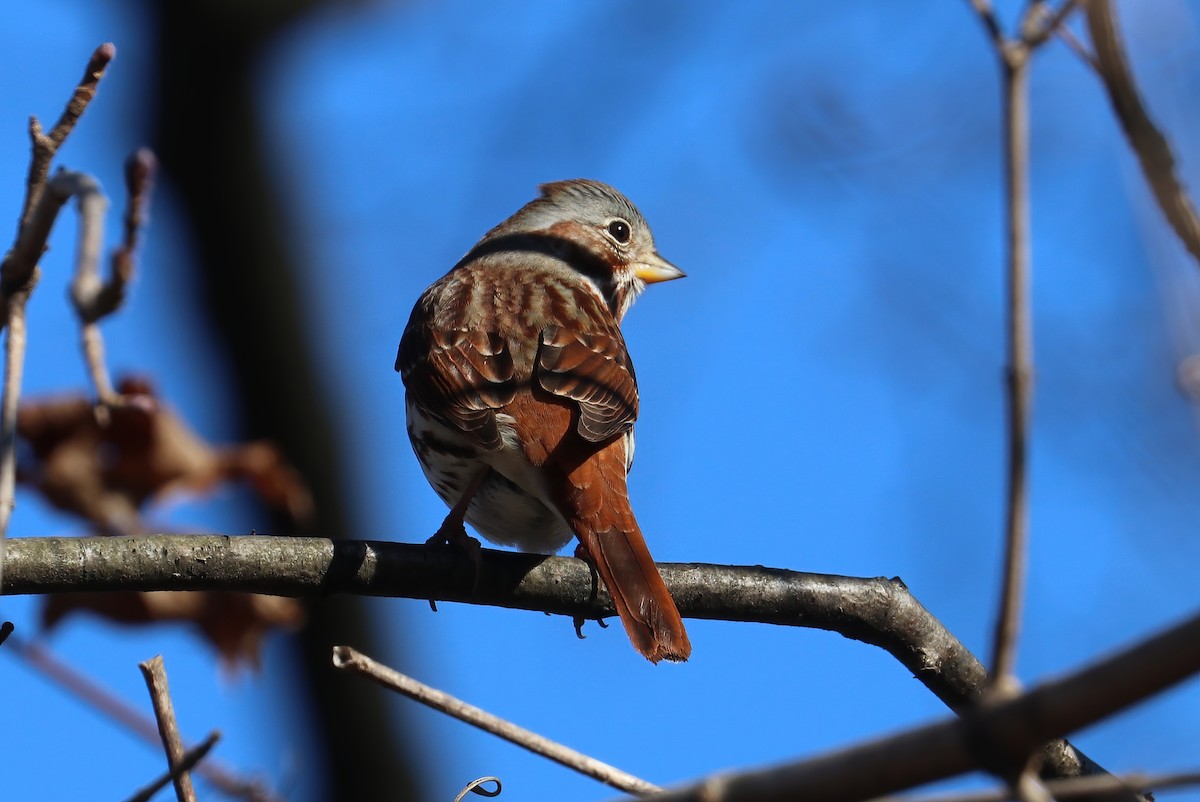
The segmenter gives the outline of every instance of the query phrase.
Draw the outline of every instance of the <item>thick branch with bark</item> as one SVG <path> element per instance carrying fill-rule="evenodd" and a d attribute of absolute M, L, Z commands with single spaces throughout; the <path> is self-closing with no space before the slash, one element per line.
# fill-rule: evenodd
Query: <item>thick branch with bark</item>
<path fill-rule="evenodd" d="M 304 596 L 342 593 L 465 602 L 554 613 L 572 617 L 599 618 L 616 614 L 605 589 L 595 590 L 590 568 L 581 560 L 482 549 L 477 569 L 446 548 L 388 542 L 259 536 L 155 535 L 135 538 L 20 538 L 9 541 L 4 595 L 81 591 L 134 590 L 221 590 Z M 953 710 L 962 713 L 978 702 L 988 674 L 980 662 L 896 579 L 843 577 L 760 567 L 701 564 L 663 564 L 659 567 L 683 616 L 702 619 L 755 622 L 824 629 L 886 649 Z M 1065 778 L 1102 770 L 1064 741 L 1054 741 L 1045 749 L 1044 775 Z"/>
<path fill-rule="evenodd" d="M 868 799 L 979 769 L 1003 773 L 1005 764 L 1024 764 L 1027 756 L 1049 738 L 1070 733 L 1158 694 L 1200 671 L 1200 614 L 1169 629 L 1123 649 L 1118 653 L 1028 691 L 981 706 L 961 718 L 931 724 L 799 762 L 737 775 L 718 776 L 659 797 L 664 802 L 771 802 L 775 800 L 816 799 L 833 802 Z M 1100 796 L 1106 799 L 1120 798 L 1120 793 Z"/>

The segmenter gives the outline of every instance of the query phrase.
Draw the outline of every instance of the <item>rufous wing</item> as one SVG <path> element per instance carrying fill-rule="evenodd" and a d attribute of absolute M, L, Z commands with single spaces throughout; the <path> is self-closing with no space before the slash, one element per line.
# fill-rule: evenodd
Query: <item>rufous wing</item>
<path fill-rule="evenodd" d="M 436 329 L 426 325 L 410 323 L 399 345 L 395 368 L 400 372 L 407 391 L 422 408 L 434 414 L 485 449 L 494 451 L 502 445 L 495 412 L 513 401 L 517 388 L 513 361 L 504 338 L 492 332 Z"/>
<path fill-rule="evenodd" d="M 628 440 L 622 436 L 631 429 L 639 411 L 636 379 L 620 333 L 581 333 L 562 327 L 548 327 L 541 334 L 534 380 L 543 390 L 578 403 L 575 448 L 556 448 L 546 474 L 563 479 L 551 486 L 555 501 L 600 575 L 635 649 L 653 662 L 687 660 L 692 648 L 676 606 L 652 558 L 629 503 L 626 482 Z"/>
<path fill-rule="evenodd" d="M 535 375 L 538 384 L 548 392 L 578 402 L 580 412 L 577 427 L 578 434 L 590 443 L 600 443 L 631 429 L 638 414 L 638 394 L 635 375 L 619 330 L 612 333 L 584 333 L 551 325 L 543 330 L 540 338 Z"/>

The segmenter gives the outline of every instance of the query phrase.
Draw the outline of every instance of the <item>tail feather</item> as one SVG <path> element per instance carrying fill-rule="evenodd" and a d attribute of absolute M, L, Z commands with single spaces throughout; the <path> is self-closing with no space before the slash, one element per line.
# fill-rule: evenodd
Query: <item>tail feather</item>
<path fill-rule="evenodd" d="M 626 478 L 630 462 L 626 450 L 632 448 L 632 438 L 617 437 L 594 452 L 592 444 L 571 437 L 548 455 L 546 476 L 563 480 L 550 483 L 550 493 L 557 509 L 576 536 L 610 594 L 623 625 L 635 649 L 652 662 L 687 660 L 691 653 L 691 645 L 680 614 L 653 560 L 629 502 Z"/>
<path fill-rule="evenodd" d="M 614 527 L 598 532 L 578 522 L 575 530 L 613 600 L 619 616 L 635 649 L 652 662 L 685 660 L 691 655 L 691 645 L 679 612 L 649 552 L 641 533 L 634 524 L 630 532 Z"/>

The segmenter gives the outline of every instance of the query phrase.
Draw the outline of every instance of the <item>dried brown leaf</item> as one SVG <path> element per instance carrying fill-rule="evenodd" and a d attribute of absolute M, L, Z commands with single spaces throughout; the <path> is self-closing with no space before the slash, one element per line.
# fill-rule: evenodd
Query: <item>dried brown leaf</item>
<path fill-rule="evenodd" d="M 173 410 L 158 401 L 151 385 L 142 378 L 123 378 L 117 388 L 124 402 L 109 408 L 107 424 L 101 425 L 91 400 L 82 395 L 26 401 L 18 413 L 18 434 L 27 448 L 19 466 L 18 481 L 35 488 L 53 506 L 81 517 L 106 534 L 143 534 L 140 513 L 147 503 L 177 492 L 207 493 L 224 481 L 246 480 L 265 502 L 288 513 L 299 524 L 312 516 L 312 498 L 300 474 L 285 462 L 275 445 L 261 441 L 231 446 L 212 446 L 197 436 Z"/>
<path fill-rule="evenodd" d="M 142 625 L 154 623 L 181 622 L 194 625 L 220 656 L 222 664 L 231 669 L 244 665 L 259 667 L 262 640 L 274 628 L 296 629 L 305 622 L 304 607 L 297 599 L 265 595 L 203 591 L 157 591 L 151 592 L 119 591 L 99 593 L 64 593 L 47 595 L 42 612 L 42 627 L 50 631 L 65 618 L 77 612 L 89 612 L 114 622 L 129 625 Z"/>

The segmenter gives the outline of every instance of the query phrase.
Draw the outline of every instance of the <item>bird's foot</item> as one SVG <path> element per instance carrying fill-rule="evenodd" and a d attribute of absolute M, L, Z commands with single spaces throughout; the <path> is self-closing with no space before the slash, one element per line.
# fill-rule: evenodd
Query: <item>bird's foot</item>
<path fill-rule="evenodd" d="M 482 547 L 479 540 L 468 535 L 461 520 L 452 520 L 452 515 L 444 521 L 435 534 L 426 541 L 426 545 L 448 547 L 456 556 L 460 556 L 470 563 L 472 570 L 471 594 L 474 594 L 478 587 L 480 574 L 480 567 L 482 560 Z M 436 600 L 430 600 L 431 609 L 436 612 Z"/>
<path fill-rule="evenodd" d="M 436 533 L 426 541 L 426 545 L 437 546 L 448 546 L 462 553 L 476 563 L 479 563 L 482 548 L 479 540 L 468 535 L 462 522 L 448 519 L 439 528 Z"/>
<path fill-rule="evenodd" d="M 592 582 L 592 595 L 593 601 L 598 591 L 599 576 L 594 561 L 581 543 L 577 543 L 574 552 L 574 557 L 583 561 L 588 565 Z M 593 620 L 603 629 L 609 626 L 603 618 L 590 619 L 580 616 L 575 616 L 573 622 L 578 639 L 586 639 L 582 631 L 583 627 L 587 621 Z"/>
<path fill-rule="evenodd" d="M 582 631 L 584 626 L 588 621 L 593 620 L 598 624 L 601 629 L 609 628 L 607 622 L 602 618 L 590 619 L 580 616 L 573 617 L 573 623 L 577 637 L 582 640 L 587 638 Z"/>
<path fill-rule="evenodd" d="M 576 559 L 580 559 L 586 563 L 589 569 L 591 578 L 591 594 L 594 601 L 598 592 L 599 586 L 599 577 L 595 562 L 582 543 L 577 543 L 573 555 Z"/>

